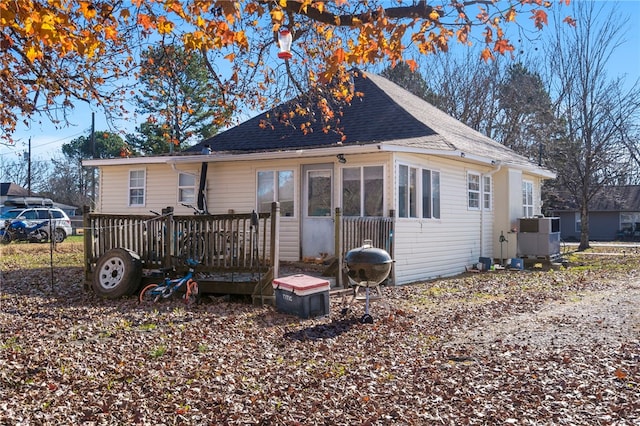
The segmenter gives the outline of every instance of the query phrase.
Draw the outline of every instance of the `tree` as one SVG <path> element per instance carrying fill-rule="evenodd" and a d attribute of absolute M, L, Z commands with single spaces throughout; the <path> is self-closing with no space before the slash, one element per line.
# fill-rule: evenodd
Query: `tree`
<path fill-rule="evenodd" d="M 142 0 L 131 2 L 95 2 L 76 0 L 15 0 L 0 3 L 0 48 L 3 70 L 0 74 L 0 124 L 5 138 L 10 137 L 19 119 L 28 121 L 42 114 L 55 122 L 65 123 L 66 115 L 78 100 L 107 107 L 109 113 L 116 114 L 131 89 L 125 84 L 135 71 L 141 46 L 159 39 L 176 37 L 188 52 L 200 52 L 209 70 L 209 76 L 223 96 L 222 102 L 237 111 L 264 109 L 307 89 L 346 101 L 352 98 L 347 70 L 369 64 L 405 62 L 415 68 L 415 57 L 445 51 L 453 40 L 467 45 L 475 38 L 471 30 L 475 25 L 484 29 L 478 40 L 484 47 L 480 57 L 485 60 L 515 50 L 506 35 L 505 26 L 518 24 L 518 17 L 530 18 L 534 29 L 542 29 L 547 22 L 547 12 L 558 3 L 526 0 L 444 2 L 432 5 L 423 0 L 410 4 L 363 0 L 329 2 L 309 0 L 243 0 L 239 1 L 217 0 L 196 2 L 176 0 Z M 274 59 L 279 31 L 286 27 L 293 36 L 292 58 L 284 62 Z M 328 82 L 334 82 L 332 89 L 325 88 Z"/>
<path fill-rule="evenodd" d="M 416 70 L 411 69 L 408 64 L 402 62 L 393 67 L 387 67 L 382 71 L 381 75 L 396 83 L 413 94 L 433 104 L 437 102 L 435 94 L 430 89 L 424 77 Z"/>
<path fill-rule="evenodd" d="M 542 166 L 542 156 L 543 144 L 554 139 L 559 129 L 554 116 L 551 99 L 539 74 L 531 72 L 521 63 L 515 63 L 509 67 L 506 78 L 498 87 L 498 101 L 500 114 L 494 127 L 493 137 L 520 154 L 532 159 L 538 158 L 538 162 Z"/>
<path fill-rule="evenodd" d="M 53 167 L 53 171 L 50 175 L 47 181 L 43 183 L 41 195 L 51 198 L 57 202 L 78 207 L 90 204 L 90 189 L 88 185 L 91 181 L 89 173 L 78 167 L 76 163 L 56 158 L 52 159 Z"/>
<path fill-rule="evenodd" d="M 7 161 L 2 157 L 0 157 L 0 182 L 11 182 L 26 188 L 29 186 L 29 180 L 31 183 L 31 189 L 33 193 L 39 192 L 43 189 L 43 185 L 47 178 L 50 172 L 48 162 L 38 159 L 32 159 L 31 164 L 30 177 L 28 162 L 25 158 L 13 161 Z"/>
<path fill-rule="evenodd" d="M 163 44 L 149 48 L 143 55 L 139 80 L 142 86 L 135 98 L 139 113 L 150 114 L 147 122 L 138 127 L 137 131 L 142 137 L 131 137 L 130 142 L 142 152 L 156 154 L 179 150 L 187 146 L 192 139 L 203 140 L 213 135 L 218 131 L 219 123 L 224 123 L 228 117 L 228 108 L 221 104 L 218 89 L 208 81 L 208 72 L 203 59 L 199 52 L 187 53 L 183 48 L 173 45 Z"/>
<path fill-rule="evenodd" d="M 433 105 L 472 128 L 492 138 L 494 127 L 499 115 L 498 106 L 498 83 L 503 79 L 504 69 L 502 57 L 488 63 L 477 61 L 478 50 L 459 45 L 463 50 L 456 55 L 444 55 L 435 57 L 421 68 L 429 85 L 435 92 L 431 100 Z"/>
<path fill-rule="evenodd" d="M 596 196 L 606 196 L 603 187 L 618 184 L 630 171 L 632 153 L 627 147 L 629 143 L 629 132 L 638 116 L 640 109 L 640 89 L 637 83 L 629 90 L 624 90 L 622 79 L 611 79 L 606 73 L 607 61 L 622 41 L 623 28 L 626 23 L 617 16 L 602 16 L 593 2 L 580 2 L 575 5 L 576 16 L 581 25 L 574 28 L 559 28 L 554 42 L 549 45 L 550 71 L 555 77 L 555 114 L 562 121 L 564 137 L 556 142 L 549 150 L 550 159 L 558 174 L 556 184 L 559 189 L 566 191 L 580 209 L 581 227 L 580 251 L 589 248 L 589 202 Z"/>
<path fill-rule="evenodd" d="M 78 189 L 77 201 L 69 204 L 78 205 L 89 205 L 88 200 L 95 199 L 96 187 L 96 178 L 94 168 L 83 168 L 82 160 L 86 158 L 113 158 L 127 156 L 136 154 L 119 135 L 104 131 L 98 131 L 94 133 L 93 142 L 91 136 L 81 136 L 62 146 L 62 152 L 68 160 L 67 164 L 61 163 L 56 163 L 56 170 L 61 173 L 67 173 L 74 177 L 75 184 L 68 186 Z M 49 182 L 51 191 L 67 183 L 67 179 L 61 179 L 54 176 Z"/>
<path fill-rule="evenodd" d="M 82 159 L 91 158 L 115 158 L 132 154 L 129 147 L 119 135 L 105 131 L 97 131 L 94 133 L 95 139 L 95 143 L 93 147 L 91 136 L 81 136 L 69 142 L 62 145 L 62 152 L 68 159 L 80 164 Z"/>

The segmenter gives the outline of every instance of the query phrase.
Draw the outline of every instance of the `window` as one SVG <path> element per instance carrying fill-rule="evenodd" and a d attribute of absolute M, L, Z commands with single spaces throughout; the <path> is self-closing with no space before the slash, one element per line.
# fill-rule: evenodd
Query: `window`
<path fill-rule="evenodd" d="M 581 214 L 578 210 L 578 212 L 575 212 L 575 231 L 577 232 L 581 232 Z"/>
<path fill-rule="evenodd" d="M 439 183 L 439 172 L 424 169 L 422 172 L 422 218 L 440 218 L 440 206 Z"/>
<path fill-rule="evenodd" d="M 480 190 L 481 192 L 480 183 L 480 175 L 476 173 L 468 173 L 467 176 L 468 202 L 468 209 L 480 209 Z"/>
<path fill-rule="evenodd" d="M 382 166 L 369 166 L 367 167 L 347 167 L 342 169 L 342 185 L 343 191 L 342 198 L 343 216 L 383 216 L 383 211 L 384 175 Z"/>
<path fill-rule="evenodd" d="M 276 202 L 280 203 L 281 216 L 285 216 L 290 217 L 294 215 L 294 175 L 292 170 L 283 170 L 281 171 L 260 171 L 257 175 L 257 209 L 259 213 L 267 212 L 271 212 L 271 203 Z"/>
<path fill-rule="evenodd" d="M 421 217 L 424 218 L 440 218 L 440 177 L 439 172 L 402 165 L 398 166 L 398 217 L 413 218 Z"/>
<path fill-rule="evenodd" d="M 533 187 L 533 181 L 523 181 L 522 185 L 523 207 L 523 217 L 533 217 L 534 215 Z"/>
<path fill-rule="evenodd" d="M 145 170 L 133 170 L 129 172 L 129 206 L 143 206 L 145 202 Z"/>
<path fill-rule="evenodd" d="M 489 176 L 483 176 L 483 208 L 486 210 L 491 210 L 492 203 L 492 192 L 491 177 Z"/>
<path fill-rule="evenodd" d="M 195 201 L 195 175 L 186 173 L 179 173 L 178 190 L 178 202 L 180 203 L 193 204 Z"/>

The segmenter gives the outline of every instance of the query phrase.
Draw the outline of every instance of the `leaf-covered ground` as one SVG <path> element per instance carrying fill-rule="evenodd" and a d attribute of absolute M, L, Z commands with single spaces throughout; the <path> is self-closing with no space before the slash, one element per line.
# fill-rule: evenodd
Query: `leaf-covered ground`
<path fill-rule="evenodd" d="M 276 312 L 274 308 L 216 298 L 188 308 L 179 300 L 141 309 L 133 299 L 104 300 L 82 290 L 81 252 L 61 247 L 52 255 L 32 251 L 3 251 L 0 302 L 0 424 L 173 425 L 375 425 L 476 424 L 639 425 L 640 421 L 640 257 L 638 250 L 609 248 L 603 254 L 573 255 L 568 269 L 472 274 L 384 290 L 384 298 L 371 303 L 374 324 L 360 324 L 364 304 L 356 303 L 349 315 L 341 316 L 342 298 L 332 298 L 329 317 L 305 320 Z"/>

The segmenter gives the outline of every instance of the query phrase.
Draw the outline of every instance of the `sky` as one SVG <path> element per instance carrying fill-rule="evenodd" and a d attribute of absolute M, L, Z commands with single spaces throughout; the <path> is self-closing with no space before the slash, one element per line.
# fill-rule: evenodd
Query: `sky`
<path fill-rule="evenodd" d="M 0 145 L 0 164 L 7 164 L 21 159 L 24 152 L 28 150 L 28 143 L 31 138 L 32 161 L 46 161 L 52 158 L 62 158 L 61 146 L 80 136 L 87 136 L 91 130 L 92 110 L 88 105 L 79 103 L 72 114 L 69 127 L 57 128 L 46 121 L 41 124 L 35 123 L 29 127 L 20 125 L 14 135 L 17 144 L 11 147 Z M 630 85 L 640 78 L 640 24 L 640 0 L 599 0 L 603 6 L 611 9 L 611 13 L 616 16 L 629 16 L 629 31 L 625 36 L 626 42 L 612 55 L 612 59 L 608 73 L 610 78 L 625 76 L 626 83 Z M 110 130 L 104 115 L 98 108 L 94 112 L 96 130 Z M 115 123 L 118 130 L 132 131 L 139 122 L 123 121 Z"/>

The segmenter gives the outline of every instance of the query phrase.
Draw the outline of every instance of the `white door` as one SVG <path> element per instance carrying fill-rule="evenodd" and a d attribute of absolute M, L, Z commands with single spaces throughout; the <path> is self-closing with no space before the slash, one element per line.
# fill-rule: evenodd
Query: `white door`
<path fill-rule="evenodd" d="M 302 239 L 301 244 L 303 258 L 317 258 L 324 254 L 333 256 L 334 248 L 334 226 L 333 217 L 334 213 L 333 202 L 333 164 L 303 165 L 303 198 L 301 230 Z"/>

